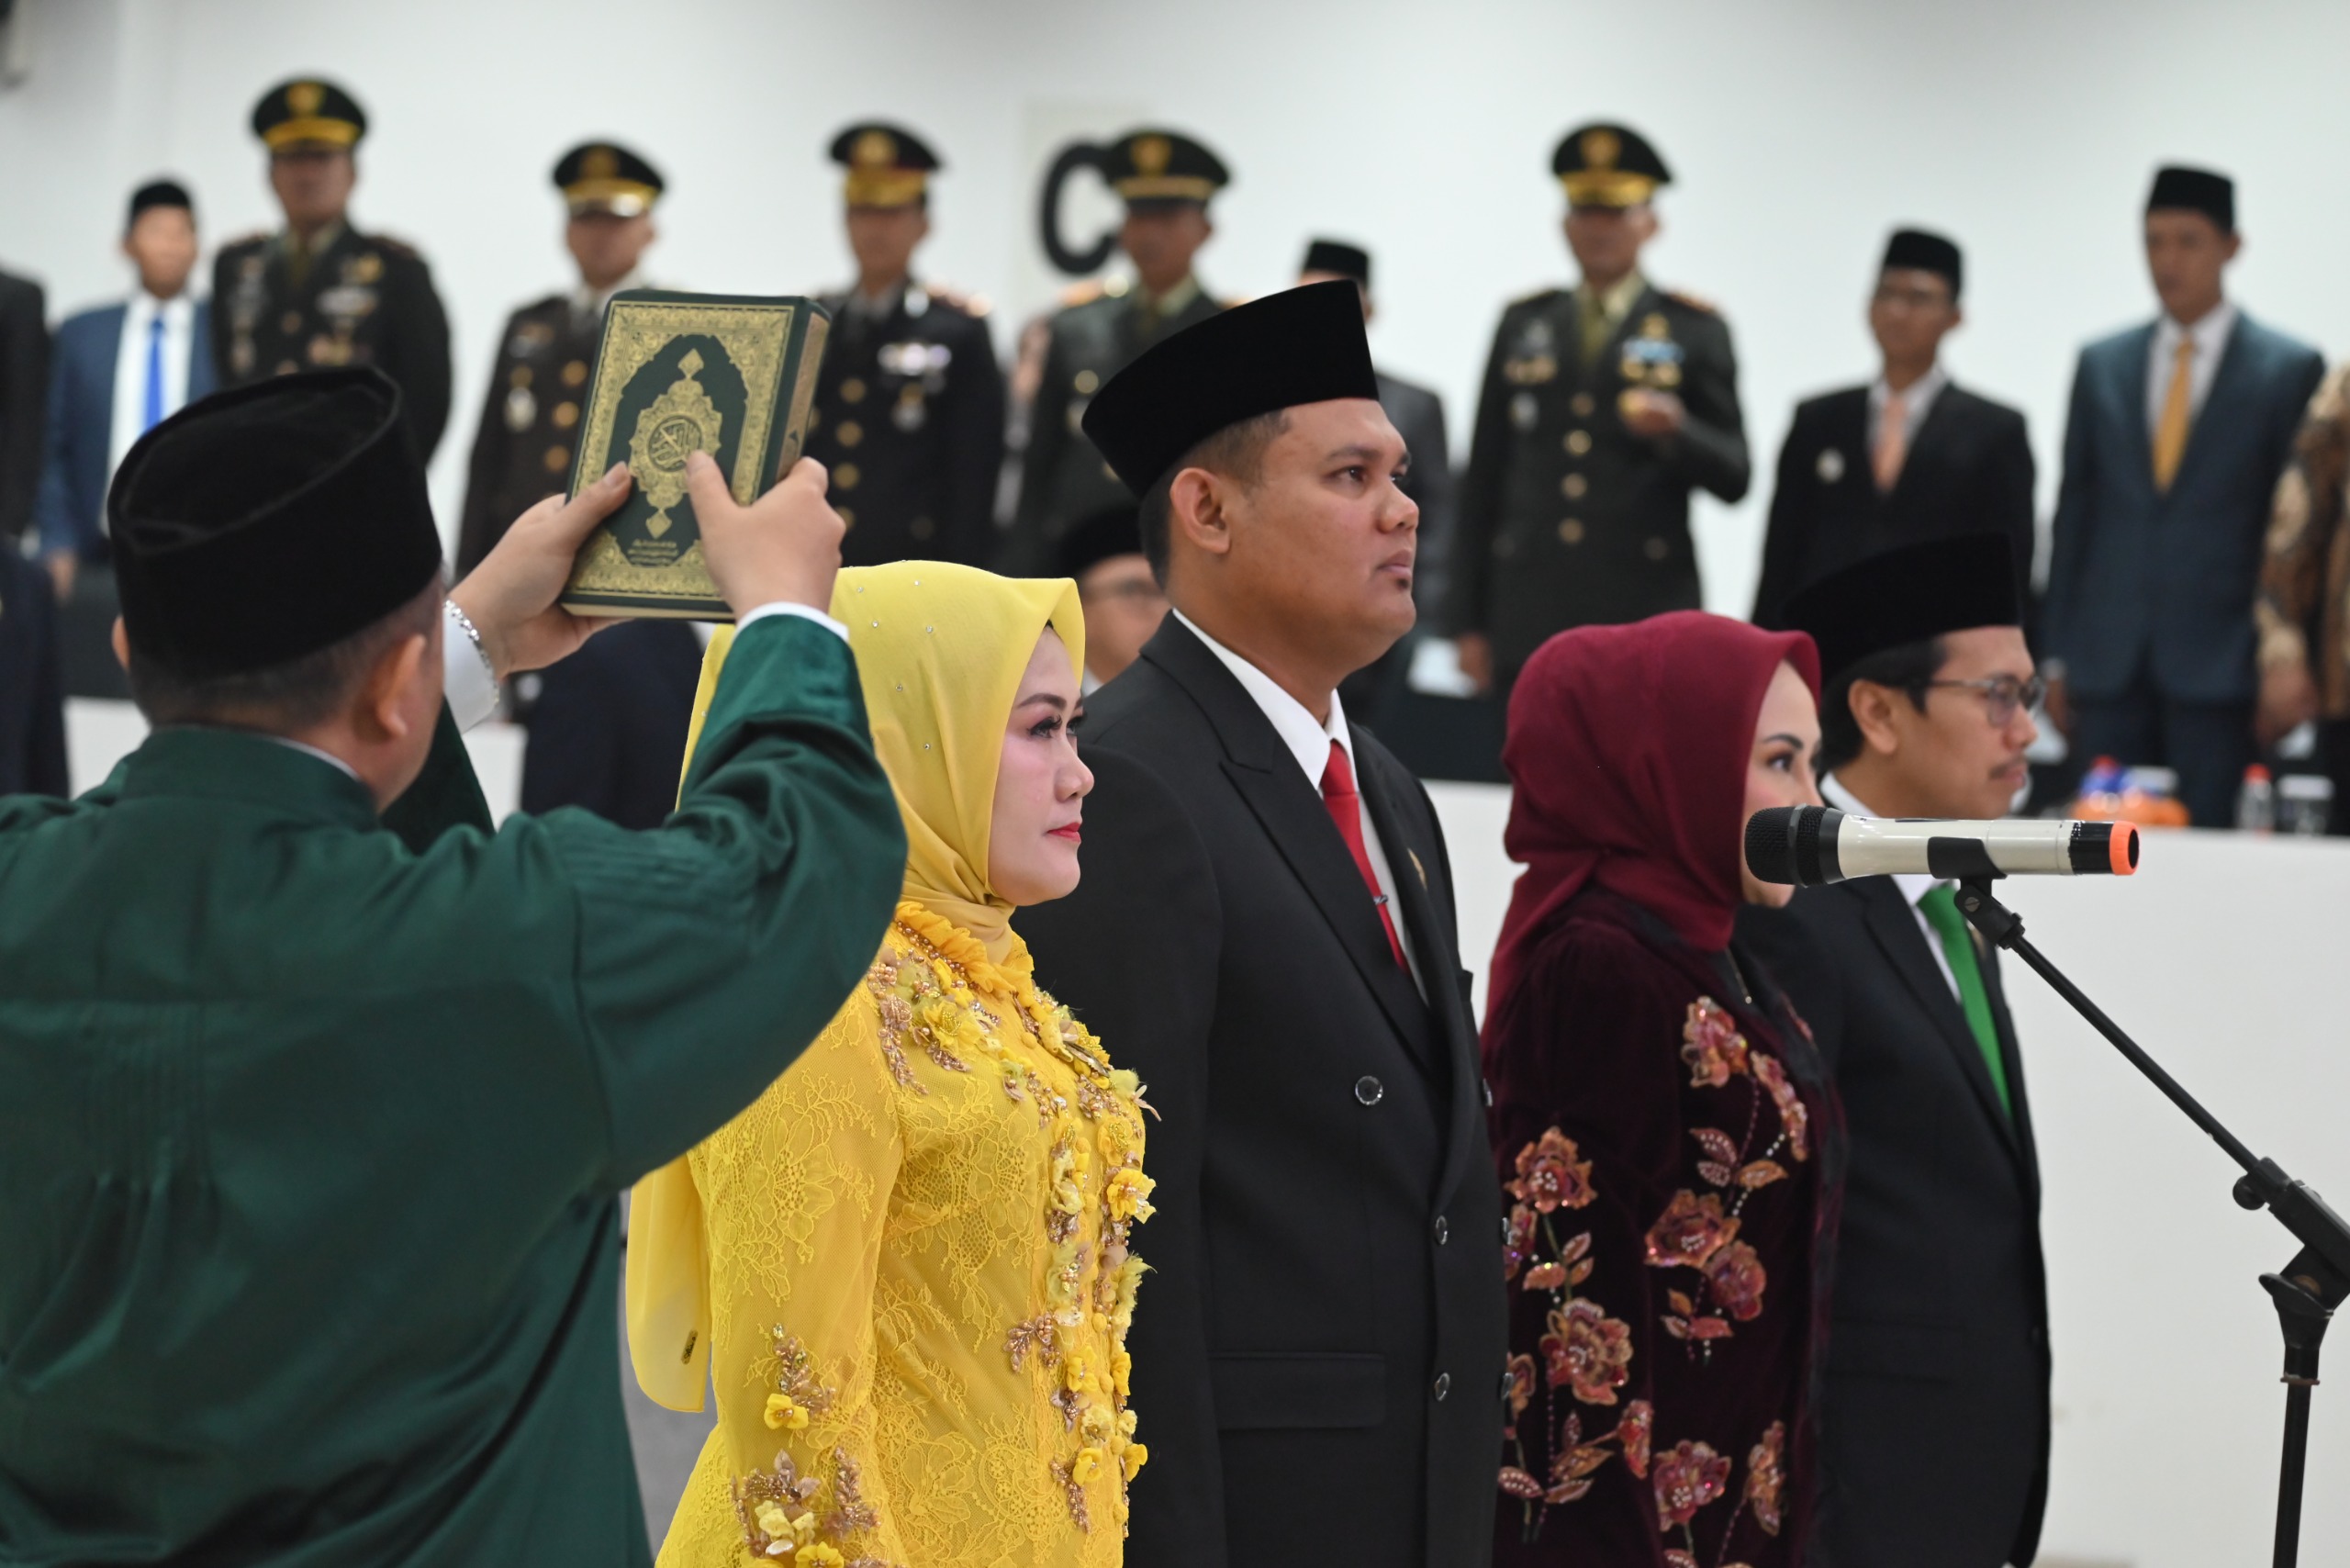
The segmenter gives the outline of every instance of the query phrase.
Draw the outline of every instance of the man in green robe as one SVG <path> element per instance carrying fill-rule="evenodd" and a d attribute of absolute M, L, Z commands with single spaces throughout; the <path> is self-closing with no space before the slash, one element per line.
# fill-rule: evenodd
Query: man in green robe
<path fill-rule="evenodd" d="M 102 787 L 77 801 L 0 800 L 0 1561 L 12 1564 L 643 1564 L 648 1555 L 616 1381 L 617 1193 L 721 1126 L 795 1059 L 864 971 L 890 915 L 905 855 L 898 814 L 871 746 L 845 636 L 824 616 L 842 531 L 811 463 L 744 509 L 699 454 L 688 476 L 711 569 L 744 624 L 677 813 L 658 830 L 632 834 L 575 811 L 490 827 L 442 697 L 563 655 L 593 628 L 554 607 L 573 551 L 629 489 L 626 471 L 526 515 L 445 605 L 422 468 L 400 432 L 398 392 L 377 371 L 296 375 L 218 396 L 163 422 L 131 451 L 108 501 L 125 617 L 117 639 L 154 734 Z"/>

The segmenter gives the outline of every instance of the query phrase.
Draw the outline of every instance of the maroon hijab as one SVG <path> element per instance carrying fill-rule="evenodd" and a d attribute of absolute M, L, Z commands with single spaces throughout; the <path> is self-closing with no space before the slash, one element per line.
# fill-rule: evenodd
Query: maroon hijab
<path fill-rule="evenodd" d="M 1515 887 L 1489 979 L 1487 1017 L 1498 1016 L 1531 947 L 1548 929 L 1550 916 L 1587 885 L 1597 884 L 1643 906 L 1695 948 L 1726 948 L 1741 895 L 1745 783 L 1759 707 L 1780 663 L 1790 663 L 1818 695 L 1819 665 L 1812 640 L 1802 633 L 1767 633 L 1738 620 L 1682 610 L 1628 625 L 1580 627 L 1551 637 L 1528 660 L 1511 695 L 1504 760 L 1516 791 L 1504 843 L 1511 858 L 1526 867 Z"/>

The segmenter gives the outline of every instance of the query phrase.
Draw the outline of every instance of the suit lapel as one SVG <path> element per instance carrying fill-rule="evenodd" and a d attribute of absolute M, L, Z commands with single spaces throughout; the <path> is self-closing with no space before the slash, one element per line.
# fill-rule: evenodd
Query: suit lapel
<path fill-rule="evenodd" d="M 1981 969 L 1998 1031 L 2011 1104 L 2012 1146 L 2025 1182 L 2026 1189 L 2036 1209 L 2039 1201 L 2040 1182 L 2030 1103 L 2018 1039 L 2005 995 L 1997 950 L 1983 952 Z"/>
<path fill-rule="evenodd" d="M 1892 495 L 1900 496 L 1917 485 L 1932 483 L 1933 466 L 1944 444 L 1951 439 L 1956 418 L 1953 410 L 1956 386 L 1947 381 L 1934 398 L 1909 445 Z M 1921 458 L 1926 465 L 1925 477 L 1919 477 Z"/>
<path fill-rule="evenodd" d="M 1959 1002 L 1927 945 L 1927 937 L 1907 899 L 1889 878 L 1873 878 L 1862 892 L 1871 935 L 1933 1024 L 1946 1047 L 1953 1055 L 1982 1112 L 1995 1124 L 2012 1156 L 2016 1151 L 2014 1121 L 2000 1103 L 1981 1050 Z"/>
<path fill-rule="evenodd" d="M 2153 489 L 2152 435 L 2147 418 L 2146 393 L 2149 357 L 2157 327 L 2151 322 L 2130 338 L 2114 362 L 2121 384 L 2115 390 L 2121 409 L 2124 457 L 2152 493 Z"/>
<path fill-rule="evenodd" d="M 2189 481 L 2192 471 L 2210 460 L 2207 454 L 2215 438 L 2208 429 L 2223 412 L 2249 405 L 2253 378 L 2248 319 L 2239 312 L 2201 407 L 2190 422 L 2188 441 L 2169 493 L 2182 493 Z"/>

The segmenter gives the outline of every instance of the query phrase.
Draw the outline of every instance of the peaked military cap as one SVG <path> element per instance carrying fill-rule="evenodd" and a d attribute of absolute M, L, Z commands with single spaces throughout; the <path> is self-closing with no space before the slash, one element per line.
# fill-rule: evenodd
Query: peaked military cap
<path fill-rule="evenodd" d="M 442 567 L 442 550 L 420 462 L 401 422 L 399 388 L 377 368 L 359 367 L 281 375 L 201 399 L 158 424 L 131 447 L 107 494 L 107 517 L 126 634 L 140 654 L 186 678 L 208 678 L 267 668 L 310 655 L 364 630 L 420 594 Z"/>
<path fill-rule="evenodd" d="M 1130 205 L 1162 203 L 1204 204 L 1232 179 L 1225 163 L 1203 143 L 1177 132 L 1159 129 L 1136 129 L 1105 147 L 1104 174 L 1117 195 Z"/>
<path fill-rule="evenodd" d="M 650 210 L 666 187 L 664 179 L 649 162 L 629 149 L 611 142 L 599 141 L 581 144 L 565 153 L 554 168 L 552 181 L 563 193 L 572 216 L 603 212 L 627 218 Z"/>
<path fill-rule="evenodd" d="M 2165 166 L 2157 171 L 2147 200 L 2147 211 L 2181 208 L 2200 212 L 2212 219 L 2224 233 L 2235 231 L 2234 184 L 2231 178 L 2216 172 L 2188 166 Z"/>
<path fill-rule="evenodd" d="M 1302 274 L 1323 273 L 1351 279 L 1367 290 L 1371 285 L 1371 258 L 1366 249 L 1348 242 L 1316 237 L 1310 241 L 1300 269 Z"/>
<path fill-rule="evenodd" d="M 921 139 L 901 127 L 879 122 L 862 122 L 842 130 L 830 145 L 830 157 L 847 169 L 843 196 L 849 207 L 900 207 L 914 205 L 926 197 L 928 176 L 943 167 L 942 160 Z"/>
<path fill-rule="evenodd" d="M 1143 554 L 1136 508 L 1131 504 L 1100 510 L 1075 521 L 1062 537 L 1056 551 L 1055 570 L 1057 575 L 1075 579 L 1101 563 L 1118 556 Z"/>
<path fill-rule="evenodd" d="M 155 207 L 174 207 L 193 213 L 193 201 L 185 187 L 174 179 L 163 178 L 146 183 L 134 191 L 129 203 L 128 221 L 134 224 L 144 212 Z"/>
<path fill-rule="evenodd" d="M 253 131 L 274 152 L 298 144 L 320 144 L 348 149 L 359 142 L 367 129 L 366 118 L 357 102 L 337 84 L 316 78 L 296 78 L 271 88 L 255 106 L 251 121 Z"/>
<path fill-rule="evenodd" d="M 1957 243 L 1942 235 L 1909 228 L 1895 230 L 1888 240 L 1880 270 L 1910 269 L 1932 273 L 1946 278 L 1954 299 L 1962 290 L 1963 257 Z"/>
<path fill-rule="evenodd" d="M 1594 122 L 1569 132 L 1555 150 L 1551 171 L 1561 178 L 1571 205 L 1615 207 L 1637 207 L 1649 201 L 1657 188 L 1671 182 L 1672 176 L 1661 156 L 1640 133 L 1622 125 Z"/>
<path fill-rule="evenodd" d="M 1351 281 L 1329 281 L 1284 290 L 1219 313 L 1159 341 L 1104 385 L 1088 406 L 1081 420 L 1083 431 L 1127 488 L 1139 498 L 1203 440 L 1233 425 L 1281 409 L 1336 399 L 1379 398 L 1357 287 Z"/>
<path fill-rule="evenodd" d="M 1783 616 L 1787 629 L 1807 633 L 1818 646 L 1823 680 L 1830 680 L 1867 656 L 1963 630 L 2022 624 L 2021 591 L 2012 549 L 2004 534 L 1975 533 L 1919 542 L 1871 555 L 1814 581 L 1789 599 Z"/>

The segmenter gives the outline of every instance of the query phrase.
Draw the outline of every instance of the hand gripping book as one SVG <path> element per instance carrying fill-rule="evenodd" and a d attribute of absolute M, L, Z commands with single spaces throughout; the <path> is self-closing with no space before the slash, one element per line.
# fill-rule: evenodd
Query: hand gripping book
<path fill-rule="evenodd" d="M 733 617 L 710 575 L 686 482 L 686 458 L 697 449 L 715 458 L 736 500 L 747 505 L 784 474 L 801 454 L 830 317 L 822 306 L 805 297 L 723 296 L 633 288 L 615 295 L 609 304 L 583 421 L 571 492 L 575 496 L 621 460 L 628 463 L 634 484 L 623 506 L 596 529 L 581 550 L 560 603 L 583 615 L 727 621 Z"/>

